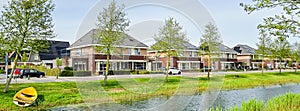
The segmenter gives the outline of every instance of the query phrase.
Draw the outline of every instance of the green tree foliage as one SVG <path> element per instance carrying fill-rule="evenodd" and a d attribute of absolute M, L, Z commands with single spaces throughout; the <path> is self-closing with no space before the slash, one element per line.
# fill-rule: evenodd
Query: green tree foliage
<path fill-rule="evenodd" d="M 290 57 L 292 60 L 293 63 L 295 61 L 296 62 L 295 67 L 295 72 L 297 72 L 297 67 L 299 66 L 300 56 L 300 43 L 296 42 L 291 46 L 291 56 Z"/>
<path fill-rule="evenodd" d="M 183 31 L 182 33 L 182 28 L 177 21 L 173 18 L 170 18 L 166 20 L 164 26 L 160 28 L 158 35 L 155 35 L 155 39 L 156 43 L 150 47 L 153 49 L 159 52 L 166 53 L 167 58 L 166 73 L 165 81 L 168 81 L 168 71 L 170 67 L 170 58 L 173 56 L 178 56 L 179 53 L 183 51 L 182 50 L 186 48 L 184 45 L 188 40 L 187 41 L 186 35 Z"/>
<path fill-rule="evenodd" d="M 124 33 L 124 32 L 129 25 L 130 21 L 126 18 L 125 17 L 126 15 L 124 11 L 124 5 L 120 6 L 117 5 L 116 1 L 112 1 L 108 8 L 104 8 L 102 12 L 99 13 L 98 18 L 97 28 L 97 32 L 94 37 L 100 45 L 101 46 L 97 46 L 96 49 L 97 50 L 107 55 L 106 67 L 106 71 L 104 79 L 104 85 L 106 85 L 107 78 L 110 67 L 110 57 L 114 51 L 116 47 L 117 46 L 121 43 L 122 43 L 125 37 L 126 37 Z"/>
<path fill-rule="evenodd" d="M 4 6 L 4 10 L 1 12 L 0 25 L 0 31 L 3 36 L 1 36 L 1 43 L 4 47 L 10 51 L 13 51 L 17 53 L 14 62 L 13 69 L 16 69 L 17 61 L 21 52 L 26 49 L 28 51 L 35 52 L 43 50 L 48 45 L 46 40 L 55 37 L 53 33 L 53 26 L 52 20 L 51 13 L 54 9 L 54 5 L 51 0 L 10 0 L 7 6 Z M 3 92 L 7 92 L 10 83 L 12 78 L 10 77 Z"/>
<path fill-rule="evenodd" d="M 272 42 L 271 46 L 271 50 L 273 58 L 278 60 L 279 62 L 279 73 L 281 74 L 282 65 L 282 61 L 289 57 L 290 55 L 290 45 L 286 38 L 280 38 L 280 37 L 276 39 Z"/>
<path fill-rule="evenodd" d="M 272 40 L 270 36 L 268 36 L 268 34 L 264 31 L 266 30 L 260 30 L 260 33 L 258 33 L 262 36 L 260 37 L 259 38 L 259 42 L 255 45 L 259 48 L 256 50 L 256 54 L 260 54 L 262 57 L 262 68 L 261 66 L 262 70 L 261 70 L 262 72 L 260 73 L 264 74 L 264 63 L 265 57 L 270 55 L 271 53 L 270 46 L 272 42 Z"/>
<path fill-rule="evenodd" d="M 251 13 L 255 11 L 257 11 L 265 9 L 272 9 L 276 10 L 281 9 L 281 12 L 271 17 L 264 18 L 264 23 L 259 25 L 258 28 L 261 29 L 265 29 L 272 35 L 278 37 L 299 37 L 300 33 L 300 24 L 299 20 L 300 16 L 300 1 L 298 0 L 253 0 L 253 4 L 245 4 L 241 3 L 240 5 L 245 8 L 243 9 L 250 14 Z"/>
<path fill-rule="evenodd" d="M 24 53 L 23 51 L 21 59 L 22 62 L 28 62 L 29 57 L 28 56 L 25 51 Z"/>
<path fill-rule="evenodd" d="M 205 31 L 201 38 L 200 39 L 200 48 L 202 52 L 199 52 L 203 55 L 206 55 L 207 57 L 208 68 L 210 68 L 211 67 L 212 53 L 216 54 L 215 55 L 215 57 L 218 52 L 219 52 L 219 47 L 221 43 L 222 45 L 222 41 L 219 32 L 218 34 L 218 30 L 216 26 L 215 26 L 211 23 L 209 23 L 209 24 L 205 26 Z M 210 70 L 208 70 L 208 78 L 210 78 Z"/>

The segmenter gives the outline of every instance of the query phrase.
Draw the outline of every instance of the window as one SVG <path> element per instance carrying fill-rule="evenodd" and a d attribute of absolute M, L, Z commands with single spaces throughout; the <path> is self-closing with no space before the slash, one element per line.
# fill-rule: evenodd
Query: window
<path fill-rule="evenodd" d="M 151 69 L 154 70 L 162 70 L 162 63 L 160 62 L 155 62 L 153 63 L 152 64 Z"/>
<path fill-rule="evenodd" d="M 86 71 L 87 70 L 87 66 L 85 62 L 81 61 L 79 61 L 75 63 L 75 67 L 74 65 L 76 71 Z"/>
<path fill-rule="evenodd" d="M 200 63 L 191 63 L 191 68 L 194 69 L 200 69 Z"/>
<path fill-rule="evenodd" d="M 38 60 L 37 61 L 39 60 L 39 55 L 37 54 L 34 55 L 34 60 Z"/>
<path fill-rule="evenodd" d="M 181 66 L 180 69 L 185 70 L 185 69 L 189 69 L 189 63 L 181 63 L 180 66 Z"/>
<path fill-rule="evenodd" d="M 231 59 L 235 58 L 235 55 L 233 54 L 229 54 L 229 58 Z"/>
<path fill-rule="evenodd" d="M 196 51 L 193 53 L 195 58 L 196 57 L 198 56 L 198 55 Z"/>
<path fill-rule="evenodd" d="M 224 54 L 220 54 L 220 58 L 227 58 L 227 55 L 223 53 Z"/>
<path fill-rule="evenodd" d="M 134 51 L 135 56 L 136 55 L 140 55 L 140 49 L 135 48 Z"/>
<path fill-rule="evenodd" d="M 131 49 L 129 47 L 127 50 L 128 53 L 126 54 L 131 55 Z"/>

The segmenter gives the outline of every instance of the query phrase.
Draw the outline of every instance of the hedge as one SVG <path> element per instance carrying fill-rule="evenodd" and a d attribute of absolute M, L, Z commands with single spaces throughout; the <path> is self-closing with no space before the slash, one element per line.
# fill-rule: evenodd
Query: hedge
<path fill-rule="evenodd" d="M 60 76 L 70 77 L 71 76 L 79 77 L 86 76 L 91 76 L 91 71 L 76 71 L 64 70 L 66 71 L 62 71 L 60 74 Z"/>
<path fill-rule="evenodd" d="M 59 76 L 63 76 L 68 77 L 69 76 L 73 76 L 73 71 L 65 70 L 67 71 L 62 71 L 59 75 Z"/>

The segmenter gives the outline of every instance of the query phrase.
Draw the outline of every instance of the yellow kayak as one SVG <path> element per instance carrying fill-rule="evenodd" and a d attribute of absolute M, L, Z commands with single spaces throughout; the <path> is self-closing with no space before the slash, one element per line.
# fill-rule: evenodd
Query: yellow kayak
<path fill-rule="evenodd" d="M 27 87 L 29 88 L 25 88 L 16 93 L 14 97 L 13 98 L 14 105 L 15 104 L 19 106 L 25 107 L 29 106 L 34 103 L 37 98 L 38 94 L 37 96 L 37 90 L 36 92 L 35 88 L 31 87 Z"/>

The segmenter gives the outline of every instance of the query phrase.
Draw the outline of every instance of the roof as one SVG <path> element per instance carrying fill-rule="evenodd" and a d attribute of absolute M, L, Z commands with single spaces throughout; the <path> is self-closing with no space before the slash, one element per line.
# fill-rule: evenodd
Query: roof
<path fill-rule="evenodd" d="M 62 58 L 62 50 L 66 50 L 66 47 L 67 49 L 70 45 L 69 42 L 62 41 L 58 41 L 48 40 L 49 46 L 49 47 L 46 52 L 40 52 L 38 53 L 39 55 L 40 60 L 53 60 L 57 58 Z M 32 55 L 29 59 L 30 62 L 35 61 L 33 56 Z"/>
<path fill-rule="evenodd" d="M 95 33 L 96 33 L 96 29 L 93 29 L 91 30 L 86 34 L 71 45 L 70 48 L 82 47 L 85 46 L 89 45 L 98 44 L 94 37 Z M 123 47 L 148 47 L 148 46 L 141 42 L 129 35 L 124 33 L 126 36 L 122 43 L 118 46 Z"/>
<path fill-rule="evenodd" d="M 190 43 L 189 42 L 185 42 L 184 45 L 188 50 L 198 50 L 198 48 Z"/>
<path fill-rule="evenodd" d="M 236 54 L 237 52 L 234 50 L 223 44 L 219 44 L 218 49 L 216 50 L 219 50 L 215 52 L 217 53 L 232 53 Z M 199 49 L 201 49 L 200 46 Z"/>
<path fill-rule="evenodd" d="M 236 45 L 233 49 L 240 54 L 255 54 L 255 49 L 247 45 L 237 44 L 239 45 Z"/>
<path fill-rule="evenodd" d="M 190 43 L 186 41 L 183 43 L 183 44 L 186 49 L 183 50 L 198 50 L 199 48 L 194 45 L 193 45 Z M 150 51 L 154 51 L 151 49 L 147 50 Z M 156 43 L 154 44 L 152 45 L 154 45 L 158 44 Z"/>
<path fill-rule="evenodd" d="M 238 53 L 236 51 L 223 44 L 220 44 L 219 47 L 220 52 L 229 53 Z"/>

